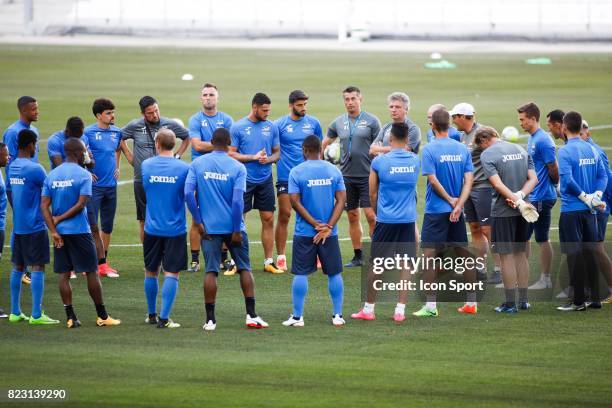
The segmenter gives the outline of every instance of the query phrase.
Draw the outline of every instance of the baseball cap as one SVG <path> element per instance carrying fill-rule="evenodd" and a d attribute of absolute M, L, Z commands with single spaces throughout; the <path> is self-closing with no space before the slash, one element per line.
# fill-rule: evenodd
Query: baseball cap
<path fill-rule="evenodd" d="M 460 103 L 456 105 L 455 105 L 451 111 L 449 113 L 451 116 L 456 115 L 474 116 L 475 112 L 474 108 L 471 104 L 467 103 Z"/>

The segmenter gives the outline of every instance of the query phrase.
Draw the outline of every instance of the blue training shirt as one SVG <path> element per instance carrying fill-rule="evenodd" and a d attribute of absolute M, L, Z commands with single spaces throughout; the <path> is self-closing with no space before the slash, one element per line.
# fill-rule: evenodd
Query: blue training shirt
<path fill-rule="evenodd" d="M 314 219 L 323 223 L 327 223 L 332 214 L 335 203 L 335 195 L 336 191 L 345 191 L 345 186 L 342 174 L 338 168 L 327 161 L 319 160 L 307 160 L 294 168 L 290 171 L 288 183 L 288 194 L 300 194 L 300 200 L 303 206 Z M 314 237 L 317 233 L 314 227 L 306 221 L 297 212 L 296 217 L 295 230 L 294 235 L 299 236 Z M 337 226 L 334 225 L 331 236 L 337 236 Z"/>
<path fill-rule="evenodd" d="M 50 197 L 51 201 L 51 211 L 53 216 L 58 216 L 64 213 L 77 204 L 80 196 L 92 196 L 92 181 L 91 174 L 86 170 L 77 164 L 70 162 L 65 162 L 50 172 L 44 182 L 42 196 Z M 61 235 L 74 234 L 86 234 L 91 232 L 87 215 L 87 209 L 83 208 L 78 214 L 70 218 L 59 223 L 56 227 L 57 232 Z"/>
<path fill-rule="evenodd" d="M 422 173 L 425 177 L 430 174 L 434 174 L 445 190 L 452 197 L 459 197 L 463 186 L 464 177 L 464 173 L 474 171 L 470 152 L 464 144 L 446 137 L 445 138 L 435 139 L 424 147 L 422 153 Z M 452 206 L 445 200 L 437 194 L 429 182 L 427 184 L 425 203 L 425 213 L 435 214 L 440 213 L 448 213 L 452 212 Z"/>
<path fill-rule="evenodd" d="M 0 173 L 0 231 L 4 231 L 6 226 L 7 199 L 6 188 L 5 182 L 1 172 Z"/>
<path fill-rule="evenodd" d="M 567 212 L 588 210 L 588 206 L 577 197 L 582 191 L 588 194 L 598 191 L 605 191 L 608 179 L 607 172 L 604 167 L 603 161 L 593 146 L 577 137 L 568 140 L 567 144 L 559 149 L 559 166 L 561 198 L 561 212 Z"/>
<path fill-rule="evenodd" d="M 324 139 L 320 123 L 317 118 L 307 115 L 296 121 L 291 118 L 291 115 L 286 115 L 279 119 L 275 123 L 279 129 L 280 153 L 280 159 L 277 163 L 277 181 L 287 182 L 291 169 L 305 161 L 302 150 L 302 144 L 305 138 L 311 135 L 316 135 L 320 140 Z"/>
<path fill-rule="evenodd" d="M 402 149 L 395 149 L 385 154 L 377 156 L 372 163 L 371 169 L 378 174 L 379 183 L 376 218 L 377 222 L 394 224 L 415 222 L 417 217 L 416 206 L 416 189 L 420 168 L 420 161 L 417 155 Z"/>
<path fill-rule="evenodd" d="M 557 196 L 555 188 L 549 176 L 548 164 L 556 162 L 556 146 L 551 136 L 540 128 L 528 138 L 527 151 L 532 158 L 538 180 L 536 187 L 530 194 L 530 201 L 537 202 L 545 200 L 556 200 Z"/>
<path fill-rule="evenodd" d="M 211 142 L 214 131 L 219 128 L 224 128 L 230 130 L 234 120 L 227 114 L 223 112 L 217 112 L 215 115 L 211 116 L 206 115 L 203 111 L 199 111 L 190 117 L 188 125 L 188 129 L 190 138 L 194 138 L 206 142 Z M 192 161 L 203 154 L 192 147 L 191 149 L 192 153 Z"/>
<path fill-rule="evenodd" d="M 156 156 L 142 161 L 142 175 L 143 185 L 146 195 L 146 213 L 144 229 L 147 234 L 155 236 L 168 237 L 175 237 L 186 233 L 186 220 L 184 192 L 185 183 L 189 169 L 189 165 L 181 160 L 166 156 Z"/>
<path fill-rule="evenodd" d="M 38 163 L 26 158 L 17 158 L 12 163 L 8 171 L 8 177 L 12 186 L 13 232 L 19 234 L 29 234 L 41 231 L 46 229 L 45 223 L 40 209 L 41 193 L 46 174 L 44 168 Z"/>
<path fill-rule="evenodd" d="M 100 128 L 95 124 L 85 128 L 84 135 L 88 141 L 90 150 L 95 161 L 92 171 L 97 177 L 97 181 L 94 184 L 95 187 L 115 187 L 117 184 L 114 174 L 116 169 L 116 153 L 119 148 L 122 137 L 122 133 L 121 129 L 113 125 L 106 129 Z"/>
<path fill-rule="evenodd" d="M 61 157 L 62 163 L 65 162 L 66 157 L 64 148 L 64 144 L 66 140 L 65 131 L 58 131 L 49 138 L 47 142 L 47 148 L 50 165 L 51 169 L 54 169 L 56 167 L 53 162 L 52 157 L 59 156 Z M 83 135 L 79 138 L 85 145 L 89 151 L 89 145 L 87 137 Z"/>
<path fill-rule="evenodd" d="M 450 126 L 448 130 L 448 137 L 455 140 L 459 142 L 461 141 L 461 132 L 456 129 L 455 127 L 451 126 Z M 428 143 L 432 142 L 435 138 L 434 131 L 430 128 L 427 132 L 427 139 Z"/>
<path fill-rule="evenodd" d="M 251 121 L 248 117 L 246 117 L 233 124 L 231 128 L 231 142 L 233 147 L 237 148 L 238 153 L 245 154 L 255 154 L 265 148 L 268 156 L 272 155 L 272 149 L 279 146 L 279 134 L 277 126 L 272 122 L 268 120 L 255 123 Z M 272 164 L 261 164 L 257 161 L 251 161 L 244 164 L 247 171 L 247 183 L 256 184 L 262 183 L 272 177 Z"/>
<path fill-rule="evenodd" d="M 12 162 L 17 159 L 18 151 L 18 135 L 21 130 L 25 129 L 29 129 L 33 131 L 37 134 L 37 141 L 40 137 L 38 129 L 32 124 L 28 125 L 19 119 L 8 127 L 5 131 L 3 137 L 3 143 L 6 144 L 9 152 L 9 159 L 6 168 L 7 180 L 6 189 L 10 191 L 11 189 L 10 181 L 8 174 L 9 169 Z M 36 153 L 30 160 L 34 162 L 38 162 L 38 154 L 39 148 L 37 143 L 36 148 Z"/>
<path fill-rule="evenodd" d="M 229 156 L 226 152 L 214 151 L 209 154 L 201 156 L 191 164 L 186 182 L 196 186 L 198 205 L 200 214 L 208 234 L 229 234 L 233 233 L 232 210 L 232 203 L 234 190 L 246 191 L 247 170 L 243 164 Z M 246 231 L 244 221 L 241 221 L 240 230 Z"/>

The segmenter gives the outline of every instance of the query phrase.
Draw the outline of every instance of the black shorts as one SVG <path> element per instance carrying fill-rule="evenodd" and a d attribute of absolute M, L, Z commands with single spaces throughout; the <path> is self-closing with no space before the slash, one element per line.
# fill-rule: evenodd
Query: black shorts
<path fill-rule="evenodd" d="M 253 209 L 264 211 L 275 212 L 275 197 L 273 180 L 271 176 L 269 179 L 261 183 L 254 184 L 246 182 L 246 190 L 244 194 L 244 211 L 245 213 Z"/>
<path fill-rule="evenodd" d="M 468 198 L 464 206 L 464 212 L 467 223 L 477 222 L 482 226 L 487 226 L 491 225 L 491 212 L 494 189 L 491 187 L 486 187 L 484 188 L 478 188 L 472 189 Z"/>
<path fill-rule="evenodd" d="M 0 254 L 4 253 L 3 252 L 5 240 L 5 232 L 4 230 L 0 230 Z"/>
<path fill-rule="evenodd" d="M 597 242 L 601 242 L 605 241 L 605 237 L 609 215 L 608 213 L 601 212 L 597 212 Z"/>
<path fill-rule="evenodd" d="M 372 237 L 371 250 L 372 257 L 393 257 L 396 255 L 412 257 L 416 257 L 416 244 L 415 223 L 404 223 L 394 224 L 377 222 L 374 229 Z"/>
<path fill-rule="evenodd" d="M 350 178 L 344 177 L 346 192 L 346 200 L 345 209 L 348 211 L 360 208 L 370 208 L 371 206 L 369 194 L 369 177 L 361 178 Z"/>
<path fill-rule="evenodd" d="M 542 200 L 544 201 L 532 202 L 532 203 L 536 208 L 539 214 L 538 220 L 534 223 L 528 223 L 528 240 L 530 240 L 533 233 L 535 232 L 535 239 L 537 243 L 540 243 L 549 241 L 549 235 L 552 218 L 552 210 L 557 200 Z"/>
<path fill-rule="evenodd" d="M 66 273 L 72 271 L 79 273 L 90 273 L 97 272 L 98 268 L 98 259 L 95 244 L 91 233 L 85 233 L 81 234 L 71 234 L 61 235 L 64 242 L 63 248 L 54 248 L 54 273 Z"/>
<path fill-rule="evenodd" d="M 522 216 L 513 216 L 511 217 L 493 217 L 491 234 L 492 248 L 492 252 L 500 254 L 507 254 L 523 252 L 526 250 L 526 243 L 528 240 L 528 232 L 529 228 L 528 223 Z"/>
<path fill-rule="evenodd" d="M 561 245 L 561 253 L 570 254 L 581 251 L 584 247 L 583 243 L 589 243 L 598 242 L 597 216 L 588 210 L 583 211 L 561 212 L 559 220 L 559 237 Z"/>
<path fill-rule="evenodd" d="M 284 194 L 288 194 L 288 181 L 277 181 L 276 184 L 277 197 Z"/>
<path fill-rule="evenodd" d="M 421 246 L 424 248 L 433 248 L 440 249 L 446 246 L 459 246 L 464 247 L 468 244 L 466 227 L 463 213 L 457 222 L 450 222 L 449 218 L 451 213 L 449 213 L 425 214 L 424 216 L 421 234 Z"/>
<path fill-rule="evenodd" d="M 50 262 L 50 256 L 49 241 L 47 229 L 28 234 L 19 234 L 15 233 L 13 237 L 11 260 L 13 264 L 21 266 L 46 265 Z"/>
<path fill-rule="evenodd" d="M 342 272 L 343 270 L 339 242 L 337 236 L 328 237 L 324 243 L 316 244 L 313 243 L 313 237 L 299 236 L 294 236 L 293 241 L 293 253 L 291 269 L 292 274 L 297 275 L 308 275 L 314 273 L 317 269 L 317 256 L 321 263 L 323 273 L 331 276 Z"/>
<path fill-rule="evenodd" d="M 172 237 L 164 237 L 151 235 L 144 232 L 143 248 L 145 267 L 148 272 L 156 272 L 162 264 L 164 271 L 168 272 L 177 273 L 187 269 L 187 244 L 186 233 Z"/>
<path fill-rule="evenodd" d="M 136 215 L 138 221 L 144 221 L 146 218 L 146 194 L 144 190 L 143 183 L 141 182 L 134 181 L 133 185 L 134 195 L 136 206 Z"/>
<path fill-rule="evenodd" d="M 117 187 L 100 187 L 92 186 L 92 195 L 87 205 L 87 213 L 90 226 L 94 226 L 98 225 L 98 216 L 99 218 L 102 232 L 108 234 L 112 233 L 113 227 L 117 204 Z"/>

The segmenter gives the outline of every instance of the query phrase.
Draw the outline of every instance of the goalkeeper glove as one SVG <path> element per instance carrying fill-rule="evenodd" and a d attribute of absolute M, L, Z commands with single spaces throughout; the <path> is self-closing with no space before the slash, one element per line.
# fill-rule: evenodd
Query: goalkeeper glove
<path fill-rule="evenodd" d="M 590 210 L 594 210 L 596 209 L 603 212 L 606 208 L 606 203 L 602 199 L 603 194 L 601 191 L 597 191 L 591 194 L 587 194 L 584 192 L 581 193 L 578 198 L 587 205 Z"/>
<path fill-rule="evenodd" d="M 524 201 L 523 199 L 518 199 L 515 203 L 516 208 L 520 211 L 521 215 L 527 222 L 532 223 L 536 222 L 539 218 L 539 214 L 536 209 L 533 205 L 529 203 Z"/>

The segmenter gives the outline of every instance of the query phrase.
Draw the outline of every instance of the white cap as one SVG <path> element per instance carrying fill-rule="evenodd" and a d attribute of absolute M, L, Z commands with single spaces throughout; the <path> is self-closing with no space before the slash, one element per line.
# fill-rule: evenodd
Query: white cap
<path fill-rule="evenodd" d="M 582 128 L 587 128 L 588 130 L 589 126 L 589 125 L 587 121 L 583 119 L 582 122 Z"/>
<path fill-rule="evenodd" d="M 471 104 L 467 103 L 460 103 L 456 105 L 455 105 L 451 111 L 449 113 L 451 116 L 456 115 L 474 116 L 475 112 L 474 108 Z"/>

